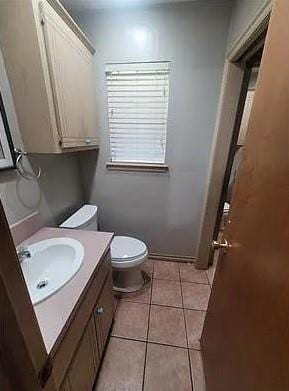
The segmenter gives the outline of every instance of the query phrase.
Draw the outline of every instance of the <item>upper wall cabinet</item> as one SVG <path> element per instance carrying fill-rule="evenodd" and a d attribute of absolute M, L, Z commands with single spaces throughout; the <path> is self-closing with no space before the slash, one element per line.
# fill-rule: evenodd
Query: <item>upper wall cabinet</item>
<path fill-rule="evenodd" d="M 32 153 L 57 153 L 94 148 L 98 145 L 96 112 L 95 81 L 93 71 L 93 61 L 94 49 L 86 37 L 59 2 L 55 0 L 36 0 L 14 1 L 5 0 L 0 2 L 0 32 L 1 46 L 16 108 L 19 123 L 26 151 Z"/>

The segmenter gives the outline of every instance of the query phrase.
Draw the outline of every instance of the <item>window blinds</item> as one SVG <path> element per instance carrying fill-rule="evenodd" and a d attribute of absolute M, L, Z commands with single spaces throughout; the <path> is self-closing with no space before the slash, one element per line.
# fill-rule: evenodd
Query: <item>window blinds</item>
<path fill-rule="evenodd" d="M 146 63 L 112 64 L 106 66 L 106 74 L 109 124 L 110 136 L 110 150 L 112 162 L 143 163 L 165 163 L 166 138 L 169 94 L 169 77 L 170 69 L 168 61 L 160 63 Z"/>

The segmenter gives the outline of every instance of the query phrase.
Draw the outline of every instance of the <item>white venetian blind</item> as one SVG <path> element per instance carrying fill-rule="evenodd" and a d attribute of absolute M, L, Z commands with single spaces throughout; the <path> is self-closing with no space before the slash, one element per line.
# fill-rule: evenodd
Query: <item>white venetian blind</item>
<path fill-rule="evenodd" d="M 111 162 L 144 163 L 165 163 L 166 138 L 169 94 L 169 79 L 170 67 L 168 62 L 156 63 L 145 63 L 111 64 L 106 66 L 106 73 L 110 142 Z"/>

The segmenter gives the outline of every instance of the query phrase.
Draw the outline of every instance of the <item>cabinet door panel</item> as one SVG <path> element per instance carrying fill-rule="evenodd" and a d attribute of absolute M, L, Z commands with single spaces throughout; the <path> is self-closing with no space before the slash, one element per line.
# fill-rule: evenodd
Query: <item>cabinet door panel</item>
<path fill-rule="evenodd" d="M 97 371 L 99 363 L 99 356 L 97 346 L 97 342 L 95 326 L 93 317 L 89 322 L 89 323 L 85 331 L 74 358 L 71 366 L 69 370 L 68 379 L 70 386 L 71 391 L 88 391 L 92 390 Z"/>
<path fill-rule="evenodd" d="M 56 114 L 61 142 L 62 148 L 66 148 L 85 145 L 94 145 L 98 143 L 97 139 L 96 126 L 95 88 L 93 70 L 93 57 L 91 53 L 62 19 L 48 3 L 42 3 L 42 16 L 46 48 L 54 98 Z"/>
<path fill-rule="evenodd" d="M 112 289 L 113 289 L 112 277 L 111 272 L 107 279 L 100 296 L 95 310 L 95 319 L 97 335 L 99 354 L 101 356 L 103 352 L 107 339 L 109 333 L 113 318 L 114 310 L 113 293 Z"/>

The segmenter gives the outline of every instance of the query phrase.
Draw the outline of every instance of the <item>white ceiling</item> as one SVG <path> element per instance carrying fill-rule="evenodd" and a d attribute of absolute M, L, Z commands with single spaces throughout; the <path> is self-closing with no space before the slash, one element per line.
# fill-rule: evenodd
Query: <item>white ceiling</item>
<path fill-rule="evenodd" d="M 195 1 L 196 0 L 60 0 L 68 9 L 75 9 L 79 10 L 86 9 L 102 9 L 115 7 L 136 6 L 146 6 L 167 3 L 175 3 Z"/>

